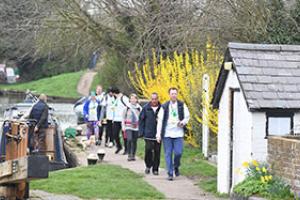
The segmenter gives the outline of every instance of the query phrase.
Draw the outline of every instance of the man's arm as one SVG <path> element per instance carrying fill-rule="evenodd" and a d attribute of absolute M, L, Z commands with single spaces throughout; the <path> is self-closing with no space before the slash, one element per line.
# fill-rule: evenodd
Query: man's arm
<path fill-rule="evenodd" d="M 47 110 L 49 110 L 48 106 L 45 106 L 45 107 L 39 120 L 37 123 L 36 127 L 39 129 L 42 124 L 47 123 L 48 123 L 48 115 L 49 111 Z"/>
<path fill-rule="evenodd" d="M 144 107 L 141 112 L 139 118 L 139 136 L 144 136 L 145 126 L 145 116 L 146 118 L 145 113 L 145 107 Z"/>
<path fill-rule="evenodd" d="M 184 119 L 181 121 L 183 125 L 185 125 L 189 122 L 190 116 L 190 114 L 187 106 L 186 105 L 185 103 L 184 106 Z"/>
<path fill-rule="evenodd" d="M 161 107 L 158 113 L 157 118 L 157 131 L 156 136 L 157 142 L 160 142 L 161 141 L 162 125 L 164 115 L 164 111 L 163 107 Z"/>

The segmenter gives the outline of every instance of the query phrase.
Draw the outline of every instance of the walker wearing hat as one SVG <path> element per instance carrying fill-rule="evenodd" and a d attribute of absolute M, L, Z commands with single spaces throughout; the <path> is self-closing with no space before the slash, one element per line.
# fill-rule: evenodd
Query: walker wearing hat
<path fill-rule="evenodd" d="M 89 140 L 91 135 L 95 135 L 96 139 L 96 145 L 100 145 L 98 139 L 99 141 L 99 129 L 98 125 L 100 113 L 99 112 L 100 109 L 99 108 L 100 104 L 98 100 L 96 98 L 96 94 L 93 90 L 90 94 L 90 96 L 88 99 L 85 103 L 83 109 L 84 119 L 87 125 L 87 131 L 86 135 Z"/>

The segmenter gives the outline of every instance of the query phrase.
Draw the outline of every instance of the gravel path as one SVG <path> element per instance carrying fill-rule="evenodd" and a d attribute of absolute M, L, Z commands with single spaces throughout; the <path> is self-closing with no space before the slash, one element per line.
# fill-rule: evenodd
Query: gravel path
<path fill-rule="evenodd" d="M 193 181 L 184 176 L 177 177 L 172 181 L 167 181 L 167 174 L 164 169 L 160 169 L 159 176 L 155 176 L 151 174 L 147 175 L 144 174 L 145 165 L 143 160 L 138 158 L 133 162 L 127 162 L 127 156 L 122 155 L 114 153 L 115 149 L 114 148 L 110 149 L 105 147 L 106 154 L 104 160 L 105 163 L 119 165 L 132 171 L 140 174 L 144 175 L 144 180 L 154 187 L 159 191 L 164 194 L 167 199 L 182 200 L 217 200 L 220 199 L 210 194 L 205 192 L 198 187 Z"/>
<path fill-rule="evenodd" d="M 49 193 L 43 191 L 37 190 L 31 190 L 30 193 L 30 200 L 81 200 L 81 199 L 75 196 L 69 195 L 61 195 Z"/>
<path fill-rule="evenodd" d="M 90 88 L 92 84 L 94 76 L 98 73 L 94 71 L 88 71 L 84 74 L 83 74 L 77 86 L 77 92 L 82 95 L 84 96 L 88 96 L 89 94 Z"/>

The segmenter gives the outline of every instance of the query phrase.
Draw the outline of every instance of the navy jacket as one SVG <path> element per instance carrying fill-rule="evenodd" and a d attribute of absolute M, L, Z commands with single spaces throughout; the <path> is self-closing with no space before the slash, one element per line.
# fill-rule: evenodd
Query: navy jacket
<path fill-rule="evenodd" d="M 157 125 L 157 115 L 161 107 L 160 103 L 155 113 L 154 110 L 153 110 L 150 103 L 147 103 L 143 108 L 140 114 L 139 119 L 139 135 L 145 137 L 143 138 L 148 139 L 154 140 L 156 139 Z"/>
<path fill-rule="evenodd" d="M 39 128 L 48 128 L 48 116 L 49 108 L 47 104 L 44 101 L 40 100 L 32 107 L 32 109 L 29 116 L 30 119 L 35 119 L 37 122 L 36 126 Z"/>

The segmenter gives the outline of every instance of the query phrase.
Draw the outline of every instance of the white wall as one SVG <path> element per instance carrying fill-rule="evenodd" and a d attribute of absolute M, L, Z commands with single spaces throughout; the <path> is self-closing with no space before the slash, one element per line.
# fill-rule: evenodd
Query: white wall
<path fill-rule="evenodd" d="M 240 88 L 239 85 L 238 80 L 235 73 L 231 70 L 228 75 L 222 95 L 220 101 L 219 106 L 218 117 L 218 183 L 217 188 L 218 186 L 218 192 L 223 193 L 228 193 L 230 190 L 229 186 L 230 164 L 230 104 L 229 100 L 230 92 L 230 88 Z"/>
<path fill-rule="evenodd" d="M 296 134 L 300 134 L 300 113 L 298 112 L 299 113 L 295 113 L 294 118 L 294 133 Z"/>
<path fill-rule="evenodd" d="M 233 185 L 235 185 L 245 179 L 245 175 L 242 166 L 243 162 L 251 160 L 252 140 L 251 141 L 252 131 L 252 113 L 248 111 L 248 108 L 242 91 L 236 93 L 236 104 L 234 108 L 235 109 L 234 114 L 234 125 L 233 132 L 234 136 L 233 145 Z"/>
<path fill-rule="evenodd" d="M 252 140 L 252 159 L 260 161 L 266 161 L 267 157 L 267 139 L 265 139 L 266 135 L 266 113 L 264 112 L 254 112 L 252 113 L 253 117 L 253 121 Z"/>

